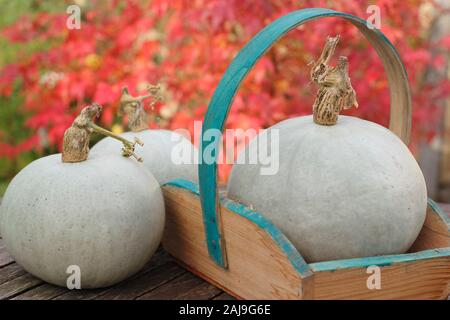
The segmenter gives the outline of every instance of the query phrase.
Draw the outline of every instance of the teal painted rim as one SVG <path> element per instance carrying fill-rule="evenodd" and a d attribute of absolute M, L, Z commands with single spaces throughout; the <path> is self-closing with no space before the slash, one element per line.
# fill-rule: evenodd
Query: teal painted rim
<path fill-rule="evenodd" d="M 428 198 L 428 205 L 433 209 L 436 214 L 438 214 L 441 219 L 447 224 L 449 232 L 450 230 L 450 218 L 441 208 L 435 201 L 430 198 Z"/>
<path fill-rule="evenodd" d="M 376 266 L 381 267 L 390 266 L 396 264 L 436 258 L 443 257 L 450 257 L 450 248 L 442 248 L 436 249 L 427 250 L 415 253 L 409 253 L 394 255 L 377 256 L 364 258 L 358 258 L 328 261 L 308 264 L 313 272 L 334 271 L 341 269 L 362 268 L 366 268 L 370 266 Z"/>
<path fill-rule="evenodd" d="M 262 55 L 281 37 L 294 28 L 306 22 L 320 18 L 333 17 L 340 17 L 353 23 L 369 40 L 375 48 L 385 64 L 396 67 L 398 74 L 389 79 L 389 83 L 403 83 L 404 92 L 399 97 L 391 95 L 391 120 L 393 112 L 398 115 L 398 110 L 392 107 L 394 98 L 408 106 L 399 106 L 410 110 L 410 98 L 408 80 L 406 71 L 396 50 L 389 40 L 378 30 L 369 28 L 366 21 L 352 15 L 321 8 L 314 8 L 296 11 L 288 14 L 276 20 L 256 34 L 238 54 L 231 63 L 217 86 L 209 105 L 204 119 L 199 159 L 204 160 L 202 156 L 207 148 L 216 149 L 219 144 L 219 140 L 209 140 L 205 138 L 205 132 L 211 129 L 217 129 L 222 132 L 230 107 L 242 81 Z M 224 246 L 223 236 L 220 229 L 218 206 L 219 199 L 217 189 L 217 162 L 218 154 L 214 154 L 214 161 L 206 163 L 202 160 L 199 167 L 200 194 L 208 251 L 212 259 L 221 267 L 227 268 L 226 250 Z M 407 142 L 410 131 L 410 112 L 405 119 L 398 117 L 399 124 L 397 128 L 402 139 Z"/>

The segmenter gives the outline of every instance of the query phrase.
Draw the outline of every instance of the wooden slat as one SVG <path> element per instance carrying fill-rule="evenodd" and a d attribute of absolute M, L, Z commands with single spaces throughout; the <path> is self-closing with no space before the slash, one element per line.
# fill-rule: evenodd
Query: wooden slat
<path fill-rule="evenodd" d="M 96 297 L 96 299 L 103 300 L 125 300 L 134 299 L 170 281 L 185 272 L 184 270 L 173 262 L 170 262 L 165 265 L 163 265 L 132 280 L 116 286 L 110 289 L 106 292 Z"/>
<path fill-rule="evenodd" d="M 218 266 L 211 260 L 205 244 L 205 236 L 201 210 L 198 196 L 184 189 L 173 186 L 163 186 L 166 208 L 166 228 L 163 239 L 163 247 L 186 267 L 211 283 L 227 291 L 234 296 L 249 299 L 300 299 L 306 290 L 307 281 L 302 281 L 300 273 L 296 271 L 286 255 L 274 241 L 268 233 L 249 220 L 222 207 L 222 220 L 225 232 L 225 238 L 228 257 L 229 269 L 226 270 Z"/>
<path fill-rule="evenodd" d="M 223 291 L 214 286 L 202 280 L 201 284 L 197 286 L 192 288 L 186 293 L 177 297 L 176 300 L 209 300 L 213 298 L 222 292 Z"/>
<path fill-rule="evenodd" d="M 173 300 L 209 300 L 221 293 L 219 289 L 206 282 L 190 273 L 185 273 L 185 274 L 166 284 L 138 298 L 141 300 L 152 300 L 156 299 Z"/>
<path fill-rule="evenodd" d="M 450 247 L 450 233 L 449 226 L 438 213 L 434 210 L 432 206 L 428 205 L 427 209 L 427 213 L 424 225 L 418 237 L 409 251 L 412 252 L 417 252 L 430 249 Z"/>
<path fill-rule="evenodd" d="M 75 290 L 68 290 L 63 294 L 59 295 L 52 299 L 57 300 L 89 300 L 94 299 L 103 292 L 106 290 L 104 289 L 91 289 L 87 290 L 83 289 L 79 290 L 73 289 Z"/>
<path fill-rule="evenodd" d="M 62 294 L 67 292 L 68 289 L 45 283 L 41 285 L 30 290 L 26 291 L 21 294 L 16 296 L 11 300 L 48 300 L 53 299 Z"/>
<path fill-rule="evenodd" d="M 0 285 L 4 283 L 8 282 L 25 274 L 26 272 L 24 269 L 17 264 L 16 263 L 12 263 L 0 269 Z"/>
<path fill-rule="evenodd" d="M 43 281 L 35 277 L 28 273 L 25 274 L 10 281 L 4 283 L 0 285 L 0 300 L 8 299 L 38 285 Z"/>
<path fill-rule="evenodd" d="M 146 266 L 140 271 L 135 275 L 114 286 L 109 288 L 93 289 L 87 290 L 83 289 L 79 290 L 69 290 L 65 293 L 56 297 L 55 300 L 88 300 L 95 299 L 101 295 L 106 293 L 113 288 L 126 284 L 127 282 L 139 277 L 143 274 L 152 270 L 173 260 L 162 248 L 159 248 L 155 254 Z"/>
<path fill-rule="evenodd" d="M 447 286 L 447 282 L 450 277 L 450 260 L 447 256 L 446 258 L 424 260 L 416 262 L 400 263 L 389 266 L 381 267 L 381 290 L 369 290 L 367 287 L 367 280 L 370 275 L 366 273 L 366 268 L 361 268 L 341 269 L 335 270 L 315 272 L 314 277 L 315 286 L 314 299 L 398 299 L 401 297 L 403 299 L 446 299 L 449 294 Z"/>
<path fill-rule="evenodd" d="M 14 260 L 9 254 L 6 250 L 6 248 L 1 238 L 0 239 L 0 268 L 13 262 Z"/>
<path fill-rule="evenodd" d="M 228 294 L 224 292 L 222 293 L 217 296 L 212 299 L 214 300 L 235 300 L 235 298 Z"/>

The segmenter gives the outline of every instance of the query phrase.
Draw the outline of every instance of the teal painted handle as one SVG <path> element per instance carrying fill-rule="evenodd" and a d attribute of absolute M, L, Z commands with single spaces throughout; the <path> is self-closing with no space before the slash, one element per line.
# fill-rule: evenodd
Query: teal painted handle
<path fill-rule="evenodd" d="M 388 39 L 378 30 L 368 28 L 366 21 L 355 16 L 326 9 L 314 8 L 295 11 L 276 20 L 256 34 L 238 54 L 231 63 L 219 83 L 214 93 L 203 122 L 202 136 L 200 152 L 202 156 L 206 148 L 213 150 L 218 146 L 220 141 L 212 139 L 205 135 L 206 130 L 215 129 L 222 131 L 230 108 L 237 91 L 242 81 L 261 56 L 282 36 L 294 28 L 308 21 L 326 17 L 339 17 L 349 21 L 358 28 L 375 48 L 382 61 L 388 77 L 390 87 L 391 111 L 390 129 L 408 144 L 411 126 L 411 100 L 407 75 L 398 53 Z M 214 163 L 202 161 L 199 166 L 200 193 L 208 251 L 213 260 L 221 267 L 227 268 L 227 261 L 224 238 L 222 231 L 217 186 L 217 162 L 218 154 L 214 154 Z"/>

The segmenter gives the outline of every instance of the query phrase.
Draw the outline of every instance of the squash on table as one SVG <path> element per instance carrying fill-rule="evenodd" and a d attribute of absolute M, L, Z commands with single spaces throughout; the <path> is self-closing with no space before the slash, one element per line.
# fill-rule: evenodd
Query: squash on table
<path fill-rule="evenodd" d="M 138 157 L 134 153 L 135 143 L 117 136 L 123 145 L 123 156 L 116 154 L 89 154 L 89 139 L 92 131 L 116 137 L 110 132 L 95 125 L 92 120 L 101 113 L 101 106 L 94 104 L 84 108 L 64 135 L 63 152 L 36 160 L 19 172 L 9 185 L 4 196 L 0 211 L 0 231 L 7 249 L 17 262 L 33 275 L 53 284 L 65 286 L 72 266 L 79 267 L 82 288 L 95 288 L 109 286 L 130 276 L 142 268 L 158 247 L 162 236 L 165 219 L 164 205 L 161 190 L 156 180 L 141 163 L 126 157 Z"/>
<path fill-rule="evenodd" d="M 427 202 L 427 191 L 423 175 L 416 161 L 404 143 L 389 130 L 375 123 L 348 116 L 337 116 L 340 111 L 357 105 L 356 97 L 348 75 L 348 63 L 346 57 L 340 57 L 337 66 L 332 67 L 327 64 L 334 51 L 339 38 L 329 37 L 321 56 L 311 69 L 311 80 L 320 86 L 313 108 L 313 115 L 288 119 L 269 128 L 262 133 L 268 140 L 277 130 L 279 134 L 279 149 L 272 149 L 272 158 L 279 158 L 279 169 L 275 175 L 261 175 L 261 164 L 244 165 L 244 158 L 266 151 L 258 149 L 258 141 L 261 137 L 255 138 L 240 155 L 232 169 L 227 191 L 228 197 L 252 207 L 274 222 L 296 247 L 308 262 L 403 253 L 409 249 L 421 230 L 425 218 Z"/>
<path fill-rule="evenodd" d="M 121 98 L 120 111 L 128 116 L 128 126 L 132 132 L 126 132 L 120 135 L 127 139 L 135 136 L 144 144 L 140 152 L 143 156 L 144 164 L 153 174 L 161 185 L 171 180 L 180 178 L 195 182 L 199 181 L 198 180 L 197 166 L 193 160 L 197 150 L 188 139 L 177 133 L 169 130 L 157 129 L 149 129 L 147 115 L 144 109 L 143 100 L 153 96 L 152 106 L 161 99 L 160 90 L 159 85 L 149 86 L 149 94 L 136 97 L 132 97 L 129 93 L 127 88 L 123 89 Z M 92 152 L 117 152 L 121 147 L 119 142 L 108 137 L 98 142 L 92 149 Z M 188 164 L 184 161 L 188 157 Z"/>

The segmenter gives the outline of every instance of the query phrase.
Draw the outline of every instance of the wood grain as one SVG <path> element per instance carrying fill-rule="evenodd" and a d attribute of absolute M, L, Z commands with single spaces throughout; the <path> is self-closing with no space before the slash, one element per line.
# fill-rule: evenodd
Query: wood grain
<path fill-rule="evenodd" d="M 6 248 L 3 242 L 1 240 L 0 243 L 0 268 L 13 262 L 14 260 L 9 254 L 6 250 Z"/>
<path fill-rule="evenodd" d="M 236 299 L 232 296 L 224 292 L 213 298 L 213 300 L 233 300 Z"/>
<path fill-rule="evenodd" d="M 184 273 L 186 272 L 173 262 L 170 262 L 165 265 L 163 265 L 129 281 L 115 286 L 106 292 L 96 297 L 96 300 L 127 300 L 134 299 L 166 283 Z"/>
<path fill-rule="evenodd" d="M 447 286 L 447 282 L 450 277 L 450 258 L 446 258 L 425 260 L 417 262 L 400 263 L 389 266 L 380 267 L 381 281 L 381 290 L 375 289 L 371 290 L 367 288 L 367 279 L 372 274 L 367 274 L 365 268 L 357 268 L 316 272 L 314 276 L 315 285 L 314 290 L 314 298 L 317 299 L 446 299 L 449 294 Z"/>
<path fill-rule="evenodd" d="M 43 281 L 35 277 L 28 273 L 26 273 L 14 279 L 4 283 L 0 285 L 0 300 L 7 299 L 11 298 L 19 294 L 24 291 L 37 286 Z"/>
<path fill-rule="evenodd" d="M 439 248 L 450 247 L 450 233 L 449 226 L 431 206 L 427 206 L 427 213 L 424 225 L 418 237 L 412 247 L 411 246 L 410 252 L 418 252 L 423 250 Z"/>
<path fill-rule="evenodd" d="M 12 263 L 12 264 L 6 266 L 1 269 L 0 276 L 0 285 L 7 282 L 12 280 L 26 273 L 26 271 L 16 263 Z"/>
<path fill-rule="evenodd" d="M 68 290 L 63 294 L 54 298 L 57 300 L 90 300 L 99 298 L 102 294 L 106 294 L 109 290 L 115 290 L 116 287 L 120 287 L 124 285 L 130 281 L 134 281 L 134 279 L 138 278 L 142 275 L 153 270 L 158 267 L 164 265 L 173 259 L 165 252 L 160 247 L 155 254 L 149 262 L 143 269 L 133 276 L 116 285 L 112 287 L 107 288 L 84 290 L 86 289 L 76 290 Z"/>
<path fill-rule="evenodd" d="M 43 284 L 32 289 L 24 292 L 14 297 L 12 300 L 48 300 L 53 299 L 58 296 L 68 291 L 68 289 L 60 287 L 46 283 Z"/>
<path fill-rule="evenodd" d="M 195 286 L 179 286 L 177 280 L 178 276 L 187 275 L 186 271 L 174 263 L 172 257 L 160 247 L 147 265 L 139 272 L 135 275 L 124 281 L 112 287 L 92 290 L 71 290 L 45 283 L 29 274 L 21 267 L 12 261 L 7 265 L 0 268 L 0 296 L 2 299 L 23 300 L 47 300 L 51 299 L 62 300 L 114 299 L 135 299 L 143 295 L 147 294 L 151 295 L 152 299 L 162 299 L 163 296 L 157 296 L 160 294 L 164 295 L 165 290 L 174 292 L 172 287 L 176 288 L 176 298 L 181 299 L 211 299 L 223 292 L 208 283 L 190 274 L 190 277 L 197 279 Z M 8 256 L 0 238 L 0 256 Z M 158 290 L 162 286 L 164 290 Z M 151 293 L 156 290 L 156 294 Z"/>
<path fill-rule="evenodd" d="M 222 291 L 190 273 L 184 273 L 183 275 L 175 279 L 171 282 L 161 286 L 158 288 L 138 298 L 141 300 L 153 300 L 157 299 L 172 300 L 209 300 L 221 293 Z"/>

